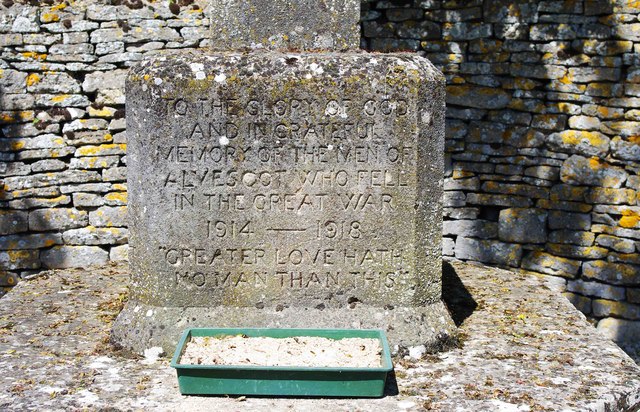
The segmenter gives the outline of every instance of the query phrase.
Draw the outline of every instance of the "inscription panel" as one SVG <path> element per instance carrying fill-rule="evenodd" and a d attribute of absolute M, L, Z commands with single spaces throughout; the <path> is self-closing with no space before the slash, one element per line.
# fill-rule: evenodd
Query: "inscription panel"
<path fill-rule="evenodd" d="M 310 73 L 302 55 L 279 77 L 243 76 L 221 62 L 209 60 L 202 70 L 208 76 L 200 83 L 173 80 L 173 88 L 162 88 L 172 79 L 131 75 L 128 87 L 141 87 L 155 104 L 132 114 L 134 135 L 129 145 L 130 170 L 143 178 L 130 178 L 132 226 L 131 252 L 134 275 L 155 288 L 143 297 L 146 301 L 200 306 L 223 305 L 341 306 L 360 301 L 373 304 L 412 305 L 421 277 L 422 241 L 416 228 L 420 220 L 428 218 L 418 197 L 420 152 L 419 121 L 425 117 L 418 90 L 402 70 L 380 79 L 353 78 L 327 68 Z"/>

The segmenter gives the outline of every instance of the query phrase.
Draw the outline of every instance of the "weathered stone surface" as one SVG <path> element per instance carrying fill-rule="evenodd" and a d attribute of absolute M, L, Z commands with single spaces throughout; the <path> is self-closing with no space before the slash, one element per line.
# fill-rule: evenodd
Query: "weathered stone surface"
<path fill-rule="evenodd" d="M 569 245 L 565 244 L 547 243 L 546 246 L 547 251 L 553 254 L 570 258 L 583 259 L 601 259 L 607 256 L 607 249 L 596 246 L 586 247 Z"/>
<path fill-rule="evenodd" d="M 62 268 L 85 267 L 103 265 L 107 263 L 109 259 L 109 253 L 97 246 L 56 246 L 48 250 L 41 252 L 40 258 L 44 267 L 51 268 Z"/>
<path fill-rule="evenodd" d="M 524 175 L 547 180 L 553 181 L 557 181 L 559 176 L 559 167 L 546 166 L 542 165 L 543 166 L 535 166 L 524 169 Z"/>
<path fill-rule="evenodd" d="M 469 205 L 490 205 L 510 207 L 527 207 L 531 206 L 533 202 L 528 198 L 520 196 L 495 195 L 489 194 L 484 194 L 470 193 L 466 196 L 466 200 Z M 464 204 L 460 205 L 464 207 Z"/>
<path fill-rule="evenodd" d="M 635 23 L 631 24 L 621 24 L 616 27 L 616 33 L 620 38 L 625 40 L 640 41 L 640 23 Z"/>
<path fill-rule="evenodd" d="M 107 129 L 108 123 L 105 119 L 77 119 L 73 121 L 64 125 L 62 130 L 63 134 L 71 131 L 74 132 L 82 130 L 96 130 Z"/>
<path fill-rule="evenodd" d="M 593 209 L 592 205 L 581 203 L 576 202 L 560 201 L 556 201 L 544 199 L 541 199 L 536 202 L 536 207 L 540 209 L 561 210 L 569 212 L 577 212 L 582 213 L 589 212 Z"/>
<path fill-rule="evenodd" d="M 593 245 L 595 238 L 595 234 L 588 232 L 569 230 L 559 230 L 550 232 L 548 238 L 549 242 L 556 243 L 572 244 L 582 246 L 589 246 Z"/>
<path fill-rule="evenodd" d="M 625 287 L 613 286 L 593 281 L 585 281 L 581 279 L 577 279 L 575 280 L 569 280 L 567 284 L 567 290 L 569 291 L 578 293 L 582 295 L 614 300 L 625 300 Z"/>
<path fill-rule="evenodd" d="M 108 182 L 115 182 L 126 181 L 126 167 L 113 167 L 103 171 L 102 175 L 103 181 Z"/>
<path fill-rule="evenodd" d="M 18 235 L 0 236 L 0 250 L 11 250 L 34 249 L 44 248 L 63 243 L 62 242 L 62 235 L 55 233 L 48 233 L 44 234 L 30 234 Z"/>
<path fill-rule="evenodd" d="M 55 209 L 42 209 L 31 211 L 29 214 L 29 229 L 38 231 L 53 230 L 63 230 L 85 226 L 88 224 L 88 215 L 86 211 L 83 211 L 72 208 L 68 209 L 64 208 L 59 209 L 53 208 Z"/>
<path fill-rule="evenodd" d="M 60 195 L 60 190 L 56 187 L 45 187 L 43 188 L 37 188 L 31 189 L 17 190 L 10 192 L 0 193 L 0 198 L 5 199 L 17 199 L 21 198 L 42 197 L 56 197 Z"/>
<path fill-rule="evenodd" d="M 531 77 L 541 79 L 555 79 L 562 78 L 567 73 L 567 69 L 561 66 L 553 65 L 542 66 L 540 65 L 528 65 L 515 63 L 511 65 L 510 73 L 514 76 L 519 77 Z"/>
<path fill-rule="evenodd" d="M 622 253 L 632 253 L 636 250 L 634 242 L 630 240 L 608 235 L 599 235 L 596 239 L 596 244 L 609 248 Z"/>
<path fill-rule="evenodd" d="M 500 210 L 506 207 L 533 207 L 549 210 L 549 230 L 590 230 L 592 205 L 594 231 L 604 236 L 598 245 L 608 249 L 609 263 L 640 264 L 634 242 L 640 238 L 640 226 L 634 214 L 624 215 L 597 206 L 635 203 L 629 189 L 640 190 L 635 163 L 640 157 L 637 141 L 640 98 L 639 44 L 619 38 L 618 27 L 637 23 L 637 8 L 629 2 L 533 2 L 517 4 L 499 0 L 494 2 L 420 1 L 409 5 L 381 0 L 365 4 L 363 48 L 420 50 L 445 73 L 448 85 L 470 90 L 484 88 L 506 93 L 510 100 L 506 108 L 488 109 L 470 107 L 462 98 L 448 110 L 449 128 L 447 147 L 451 154 L 447 171 L 465 171 L 445 181 L 445 201 L 456 208 L 446 214 L 450 220 L 489 219 L 495 221 Z M 4 178 L 17 177 L 0 194 L 0 208 L 60 207 L 70 204 L 69 198 L 61 195 L 58 181 L 71 175 L 44 176 L 68 169 L 73 151 L 85 144 L 126 143 L 123 109 L 124 74 L 133 59 L 140 59 L 146 52 L 175 47 L 206 47 L 211 42 L 202 38 L 213 10 L 205 12 L 177 3 L 180 13 L 174 15 L 166 3 L 151 2 L 140 9 L 90 4 L 91 22 L 82 6 L 70 4 L 59 10 L 43 4 L 35 8 L 16 1 L 13 7 L 0 6 L 0 46 L 4 47 L 0 64 L 0 124 L 7 127 L 0 142 L 7 144 L 6 137 L 17 137 L 16 146 L 0 152 L 0 175 Z M 567 143 L 564 149 L 551 149 L 547 143 L 549 131 L 561 132 L 566 118 L 570 131 L 600 132 L 610 139 L 609 150 L 599 162 L 626 169 L 628 180 L 617 189 L 598 186 L 558 184 L 556 173 L 568 155 L 580 153 Z M 75 193 L 74 207 L 94 208 L 106 205 L 125 205 L 124 188 Z M 93 181 L 123 182 L 123 172 L 128 158 L 121 153 L 118 165 L 98 172 Z M 54 133 L 65 140 L 63 147 L 19 148 L 19 144 L 37 145 L 38 141 L 25 138 Z M 532 199 L 526 192 L 526 188 L 548 189 L 549 198 Z M 39 32 L 21 33 L 11 30 L 17 17 L 20 31 L 32 23 Z M 54 99 L 66 104 L 73 101 L 87 105 L 56 110 Z M 572 237 L 558 232 L 551 240 L 561 242 Z M 575 40 L 549 40 L 573 32 Z M 81 63 L 101 57 L 113 63 Z M 551 213 L 567 211 L 576 215 L 566 214 L 554 220 Z M 485 104 L 476 91 L 473 104 Z M 72 120 L 81 118 L 89 122 L 88 128 Z M 89 91 L 77 90 L 84 78 Z M 511 184 L 523 185 L 515 196 Z M 36 187 L 14 189 L 23 185 L 38 182 Z M 112 121 L 105 127 L 92 119 Z M 48 95 L 39 99 L 36 108 L 34 94 Z M 417 18 L 419 10 L 427 10 L 424 18 Z M 547 40 L 531 40 L 530 33 Z M 77 100 L 80 94 L 89 97 L 88 101 Z M 92 160 L 75 160 L 75 166 Z M 496 184 L 510 190 L 494 190 Z M 64 126 L 67 136 L 57 132 Z M 472 213 L 466 203 L 479 211 Z"/>
<path fill-rule="evenodd" d="M 125 244 L 126 245 L 115 246 L 110 249 L 109 256 L 110 261 L 114 262 L 127 261 L 128 261 L 129 246 Z"/>
<path fill-rule="evenodd" d="M 24 110 L 32 108 L 34 104 L 35 100 L 34 96 L 27 94 L 6 94 L 4 93 L 0 95 L 0 106 L 5 110 Z"/>
<path fill-rule="evenodd" d="M 27 269 L 36 269 L 40 268 L 39 254 L 39 250 L 8 250 L 6 251 L 0 251 L 0 266 L 8 270 Z"/>
<path fill-rule="evenodd" d="M 575 278 L 581 266 L 581 262 L 579 261 L 559 257 L 546 253 L 538 251 L 535 251 L 528 253 L 522 261 L 522 267 L 526 269 L 542 273 L 569 278 Z"/>
<path fill-rule="evenodd" d="M 490 36 L 492 32 L 492 28 L 491 24 L 475 23 L 454 23 L 443 26 L 443 37 L 448 40 L 458 41 L 467 40 L 471 40 Z"/>
<path fill-rule="evenodd" d="M 70 160 L 69 167 L 71 169 L 107 169 L 115 166 L 119 164 L 120 160 L 120 156 L 93 156 L 89 157 L 74 158 Z"/>
<path fill-rule="evenodd" d="M 99 91 L 98 90 L 98 94 L 96 98 L 96 103 L 100 105 L 121 105 L 125 104 L 126 99 L 123 91 L 119 89 L 104 89 Z"/>
<path fill-rule="evenodd" d="M 110 227 L 106 228 L 98 228 L 91 226 L 65 231 L 62 236 L 66 244 L 71 245 L 109 245 L 122 244 L 128 242 L 128 230 L 123 228 Z"/>
<path fill-rule="evenodd" d="M 544 243 L 547 239 L 546 225 L 547 217 L 547 212 L 535 209 L 511 208 L 500 211 L 499 220 L 499 239 L 506 242 L 525 243 Z"/>
<path fill-rule="evenodd" d="M 583 263 L 583 276 L 588 278 L 595 279 L 617 285 L 640 285 L 640 266 L 621 264 L 611 263 L 599 260 L 600 261 L 591 261 Z"/>
<path fill-rule="evenodd" d="M 465 346 L 416 360 L 401 360 L 401 356 L 394 357 L 399 394 L 390 394 L 378 399 L 265 398 L 251 397 L 241 401 L 232 397 L 215 398 L 217 410 L 247 408 L 254 410 L 385 410 L 418 409 L 424 402 L 423 392 L 428 391 L 431 408 L 435 410 L 464 412 L 495 411 L 505 404 L 536 405 L 549 410 L 593 410 L 601 406 L 615 410 L 620 405 L 636 406 L 638 389 L 638 367 L 614 344 L 597 331 L 557 292 L 548 289 L 545 282 L 538 277 L 453 262 L 455 271 L 474 302 L 483 302 L 464 321 L 461 332 L 465 334 Z M 20 356 L 3 356 L 0 360 L 2 370 L 21 370 L 23 380 L 36 382 L 21 384 L 10 374 L 0 375 L 0 386 L 23 390 L 0 394 L 0 400 L 7 411 L 20 411 L 24 405 L 72 409 L 79 404 L 89 409 L 110 408 L 126 409 L 139 404 L 148 409 L 206 410 L 211 408 L 212 397 L 180 396 L 175 383 L 175 372 L 163 361 L 153 363 L 121 356 L 99 342 L 108 339 L 110 323 L 104 321 L 117 314 L 114 302 L 122 301 L 128 279 L 125 264 L 87 270 L 59 270 L 21 284 L 0 301 L 0 312 L 12 314 L 12 330 L 5 334 L 4 348 L 20 351 Z M 65 351 L 54 358 L 43 357 L 43 348 L 23 344 L 30 339 L 47 342 L 54 347 L 64 347 Z M 499 401 L 490 396 L 493 392 L 516 393 L 528 401 Z M 77 390 L 77 377 L 86 372 L 89 364 L 96 375 L 84 381 L 82 390 Z M 456 376 L 456 383 L 440 379 L 433 376 Z M 97 354 L 87 354 L 87 346 L 100 348 Z M 128 388 L 126 398 L 121 391 L 109 391 L 115 387 Z M 34 308 L 60 308 L 54 311 L 40 310 L 34 317 Z M 564 382 L 557 385 L 538 385 L 534 382 Z M 54 386 L 36 383 L 40 382 L 59 382 Z M 589 388 L 590 397 L 584 397 L 584 388 Z M 531 379 L 534 384 L 523 384 L 524 379 Z M 60 305 L 60 296 L 64 296 L 65 305 Z M 492 377 L 488 384 L 484 384 L 488 375 Z M 76 362 L 80 355 L 84 362 Z M 87 396 L 98 393 L 94 399 Z M 514 351 L 514 338 L 518 344 Z M 52 393 L 58 393 L 52 401 Z"/>
<path fill-rule="evenodd" d="M 20 14 L 16 16 L 11 27 L 11 32 L 16 33 L 34 33 L 39 31 L 39 25 L 37 19 L 38 14 L 35 8 L 30 7 L 24 9 L 20 11 Z"/>
<path fill-rule="evenodd" d="M 0 74 L 0 80 L 2 80 L 2 89 L 3 93 L 24 93 L 26 90 L 26 85 L 27 73 L 15 70 L 3 70 Z"/>
<path fill-rule="evenodd" d="M 93 145 L 89 145 L 80 147 L 75 151 L 75 157 L 94 156 L 104 156 L 121 155 L 126 154 L 126 144 L 103 144 L 97 146 Z"/>
<path fill-rule="evenodd" d="M 0 210 L 0 235 L 14 234 L 15 233 L 26 232 L 28 229 L 28 216 L 27 212 L 8 210 Z"/>
<path fill-rule="evenodd" d="M 443 207 L 461 207 L 465 206 L 466 202 L 465 203 L 466 197 L 463 192 L 446 192 L 443 196 Z"/>
<path fill-rule="evenodd" d="M 635 205 L 637 201 L 637 194 L 636 190 L 593 187 L 587 197 L 588 202 L 596 204 L 622 204 Z"/>
<path fill-rule="evenodd" d="M 444 124 L 444 83 L 440 73 L 424 59 L 409 54 L 371 55 L 360 53 L 218 53 L 207 55 L 183 53 L 150 61 L 135 68 L 128 79 L 128 155 L 129 194 L 131 260 L 138 285 L 133 298 L 139 303 L 162 307 L 206 307 L 229 314 L 219 322 L 233 322 L 240 307 L 252 314 L 257 304 L 266 309 L 250 316 L 258 323 L 270 323 L 278 305 L 300 308 L 324 307 L 323 313 L 309 312 L 308 322 L 350 325 L 356 312 L 344 316 L 344 311 L 356 298 L 363 308 L 358 313 L 363 324 L 393 324 L 395 342 L 432 341 L 433 331 L 447 328 L 446 316 L 440 320 L 440 306 L 441 207 Z M 370 315 L 387 304 L 401 309 L 375 320 Z M 400 315 L 418 319 L 425 315 L 425 321 L 412 321 L 411 329 L 401 326 Z M 91 223 L 99 227 L 98 212 L 107 210 L 103 207 L 90 214 Z M 327 123 L 323 130 L 306 126 L 318 122 Z M 198 102 L 210 102 L 203 112 Z M 177 145 L 189 147 L 178 155 Z M 256 130 L 256 122 L 267 122 Z M 203 148 L 206 157 L 198 158 Z"/>
<path fill-rule="evenodd" d="M 73 202 L 74 206 L 79 207 L 96 207 L 103 206 L 105 202 L 103 197 L 99 195 L 92 193 L 73 193 Z"/>
<path fill-rule="evenodd" d="M 453 239 L 449 238 L 443 237 L 442 242 L 443 240 L 442 252 L 443 256 L 454 256 L 455 246 L 455 242 Z"/>
<path fill-rule="evenodd" d="M 597 132 L 568 130 L 555 133 L 548 136 L 547 144 L 550 149 L 573 154 L 580 154 L 584 156 L 596 156 L 603 157 L 609 152 L 609 138 L 604 134 Z"/>
<path fill-rule="evenodd" d="M 124 90 L 127 71 L 125 70 L 113 70 L 107 73 L 100 72 L 89 73 L 85 78 L 82 87 L 85 92 L 95 92 L 99 90 L 110 89 L 115 89 Z"/>
<path fill-rule="evenodd" d="M 601 317 L 606 317 L 610 316 L 621 317 L 628 319 L 636 320 L 640 319 L 640 305 L 636 305 L 624 302 L 595 299 L 592 303 L 592 308 L 594 316 Z"/>
<path fill-rule="evenodd" d="M 505 91 L 496 88 L 464 86 L 447 86 L 447 105 L 458 105 L 467 107 L 471 107 L 483 109 L 498 109 L 506 107 L 510 100 L 510 96 Z"/>
<path fill-rule="evenodd" d="M 623 137 L 629 137 L 636 136 L 640 134 L 640 123 L 632 121 L 607 121 L 602 124 L 601 130 L 605 133 L 615 135 L 619 135 Z"/>
<path fill-rule="evenodd" d="M 12 209 L 22 209 L 45 208 L 51 208 L 58 207 L 70 204 L 71 200 L 71 197 L 62 195 L 51 198 L 24 198 L 10 201 L 8 206 Z"/>
<path fill-rule="evenodd" d="M 112 192 L 104 195 L 105 204 L 111 206 L 126 206 L 127 204 L 128 196 L 127 192 Z"/>
<path fill-rule="evenodd" d="M 445 190 L 469 190 L 471 191 L 480 189 L 480 183 L 477 177 L 466 179 L 445 179 L 444 186 Z"/>
<path fill-rule="evenodd" d="M 550 199 L 553 201 L 566 201 L 587 202 L 587 198 L 590 192 L 590 188 L 587 186 L 576 186 L 569 184 L 557 184 L 552 187 L 550 195 Z"/>
<path fill-rule="evenodd" d="M 32 93 L 76 93 L 80 92 L 80 86 L 76 80 L 67 73 L 57 73 L 44 73 L 40 75 L 36 74 L 31 74 L 27 83 L 27 90 Z"/>
<path fill-rule="evenodd" d="M 65 139 L 68 144 L 78 147 L 89 145 L 91 145 L 90 147 L 86 147 L 87 156 L 96 156 L 91 153 L 98 153 L 95 145 L 111 145 L 114 143 L 112 134 L 105 130 L 90 131 L 71 132 L 65 133 Z M 78 149 L 74 149 L 74 155 Z"/>
<path fill-rule="evenodd" d="M 0 35 L 0 47 L 15 46 L 17 46 L 22 45 L 23 41 L 23 35 L 18 33 L 3 33 L 1 34 Z"/>
<path fill-rule="evenodd" d="M 640 322 L 614 318 L 604 318 L 598 322 L 597 329 L 616 342 L 623 344 L 625 343 L 638 342 L 640 339 Z"/>
<path fill-rule="evenodd" d="M 62 185 L 60 188 L 60 191 L 65 194 L 81 192 L 100 193 L 105 193 L 111 191 L 113 187 L 111 183 L 87 183 L 85 184 Z"/>
<path fill-rule="evenodd" d="M 562 294 L 581 312 L 588 315 L 592 313 L 592 301 L 590 298 L 570 292 L 566 292 Z"/>
<path fill-rule="evenodd" d="M 159 41 L 163 41 L 180 40 L 180 35 L 175 29 L 167 27 L 140 27 L 135 30 L 129 30 L 125 32 L 122 28 L 118 27 L 116 28 L 101 28 L 91 31 L 90 38 L 91 43 L 105 43 L 121 41 L 125 43 L 137 43 L 152 38 Z"/>
<path fill-rule="evenodd" d="M 455 245 L 455 255 L 457 259 L 471 260 L 488 263 L 494 263 L 506 266 L 518 267 L 523 253 L 521 245 L 512 244 L 489 240 L 477 240 L 458 236 Z"/>
<path fill-rule="evenodd" d="M 212 39 L 211 45 L 215 48 L 225 50 L 256 47 L 299 50 L 308 50 L 327 49 L 335 50 L 356 49 L 360 44 L 358 25 L 360 19 L 359 0 L 323 0 L 317 1 L 305 0 L 294 3 L 282 1 L 262 0 L 213 0 L 211 6 L 216 12 L 212 17 L 211 23 Z"/>
<path fill-rule="evenodd" d="M 498 231 L 498 223 L 480 220 L 457 220 L 453 221 L 443 221 L 443 235 L 455 235 L 467 237 L 489 238 L 493 238 L 497 237 Z"/>
<path fill-rule="evenodd" d="M 113 207 L 103 206 L 89 213 L 89 221 L 93 226 L 100 227 L 128 227 L 127 207 L 124 206 L 120 207 Z"/>
<path fill-rule="evenodd" d="M 63 170 L 67 167 L 65 162 L 57 159 L 44 159 L 46 160 L 41 160 L 31 164 L 31 170 L 35 173 L 50 171 L 56 171 Z"/>
<path fill-rule="evenodd" d="M 15 150 L 42 149 L 49 148 L 63 148 L 66 146 L 61 136 L 53 134 L 42 134 L 44 135 L 27 138 L 4 138 L 0 145 L 0 150 L 8 151 Z M 10 135 L 19 132 L 21 128 L 15 127 L 4 128 Z"/>
<path fill-rule="evenodd" d="M 577 83 L 586 83 L 609 80 L 610 81 L 618 81 L 622 73 L 619 68 L 586 67 L 585 67 L 580 67 L 576 68 L 570 68 L 568 71 L 568 75 L 571 80 Z"/>
<path fill-rule="evenodd" d="M 595 224 L 591 226 L 594 233 L 603 233 L 620 237 L 635 239 L 640 239 L 640 230 L 636 230 L 610 226 L 601 224 Z M 613 223 L 615 224 L 615 220 Z"/>
<path fill-rule="evenodd" d="M 587 158 L 577 155 L 573 155 L 564 162 L 561 169 L 561 181 L 571 184 L 619 188 L 624 182 L 628 175 L 623 169 L 616 167 L 595 158 Z"/>
<path fill-rule="evenodd" d="M 89 105 L 89 101 L 88 97 L 80 94 L 35 94 L 35 103 L 37 106 L 52 107 L 85 107 Z"/>
<path fill-rule="evenodd" d="M 638 141 L 634 139 L 630 139 L 626 140 L 618 136 L 617 136 L 612 139 L 611 144 L 611 148 L 612 156 L 619 159 L 633 161 L 640 161 L 640 146 Z"/>
<path fill-rule="evenodd" d="M 526 196 L 530 198 L 545 199 L 549 197 L 549 190 L 546 188 L 523 184 L 497 183 L 499 182 L 488 181 L 482 185 L 482 190 L 486 192 L 503 193 L 507 195 Z"/>

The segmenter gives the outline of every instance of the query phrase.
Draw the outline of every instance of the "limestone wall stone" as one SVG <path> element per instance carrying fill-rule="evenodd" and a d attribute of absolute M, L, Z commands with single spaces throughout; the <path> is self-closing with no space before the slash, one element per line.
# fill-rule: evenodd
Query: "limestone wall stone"
<path fill-rule="evenodd" d="M 447 144 L 443 252 L 447 256 L 534 271 L 558 277 L 574 304 L 593 318 L 640 320 L 640 174 L 640 9 L 636 2 L 621 0 L 514 1 L 378 0 L 362 4 L 362 47 L 374 51 L 412 50 L 425 55 L 444 72 L 448 83 Z M 208 0 L 155 1 L 123 0 L 63 3 L 53 0 L 39 6 L 13 0 L 5 0 L 0 7 L 0 164 L 0 268 L 21 275 L 50 267 L 75 266 L 126 258 L 128 235 L 126 224 L 126 132 L 124 84 L 126 69 L 146 55 L 165 49 L 208 47 Z"/>

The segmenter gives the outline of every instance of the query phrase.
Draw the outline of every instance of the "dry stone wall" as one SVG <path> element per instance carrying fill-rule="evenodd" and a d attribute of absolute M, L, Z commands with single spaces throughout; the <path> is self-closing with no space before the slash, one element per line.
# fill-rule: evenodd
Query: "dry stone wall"
<path fill-rule="evenodd" d="M 567 295 L 585 314 L 616 324 L 640 319 L 640 209 L 638 205 L 640 145 L 640 4 L 629 0 L 573 0 L 569 1 L 435 0 L 391 1 L 381 0 L 362 3 L 363 48 L 376 51 L 408 50 L 424 54 L 444 72 L 448 81 L 447 156 L 445 194 L 444 255 L 555 275 L 567 290 Z M 0 207 L 0 266 L 6 271 L 0 278 L 11 284 L 15 276 L 44 268 L 74 266 L 126 259 L 128 234 L 126 226 L 126 122 L 124 116 L 124 80 L 127 68 L 148 54 L 164 49 L 207 47 L 208 2 L 190 0 L 143 2 L 138 0 L 62 3 L 33 5 L 5 0 L 0 8 L 0 117 L 3 135 L 0 145 Z"/>
<path fill-rule="evenodd" d="M 638 205 L 640 145 L 640 3 L 622 0 L 576 1 L 447 1 L 427 0 L 407 2 L 369 1 L 363 15 L 364 48 L 375 50 L 412 50 L 424 54 L 446 74 L 448 85 L 447 147 L 448 157 L 445 185 L 444 255 L 528 270 L 558 276 L 572 302 L 592 318 L 640 319 L 640 209 Z M 605 319 L 603 327 L 630 326 L 616 319 Z"/>

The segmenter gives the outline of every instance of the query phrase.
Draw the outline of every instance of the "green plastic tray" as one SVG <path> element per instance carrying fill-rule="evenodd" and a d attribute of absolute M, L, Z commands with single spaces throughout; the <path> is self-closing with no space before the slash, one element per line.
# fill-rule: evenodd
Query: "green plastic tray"
<path fill-rule="evenodd" d="M 386 336 L 383 330 L 330 329 L 280 329 L 234 328 L 219 329 L 205 328 L 191 328 L 183 333 L 171 362 L 171 367 L 176 369 L 181 393 L 187 395 L 251 395 L 284 396 L 324 396 L 347 397 L 382 397 L 387 375 L 393 368 Z M 217 337 L 243 334 L 250 337 L 263 337 L 282 338 L 298 336 L 324 337 L 332 339 L 353 338 L 371 338 L 380 340 L 382 349 L 382 366 L 377 368 L 319 367 L 304 367 L 204 365 L 180 365 L 179 360 L 190 337 Z"/>

